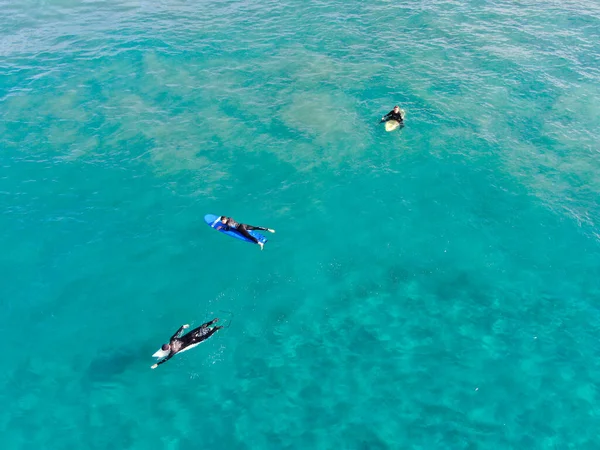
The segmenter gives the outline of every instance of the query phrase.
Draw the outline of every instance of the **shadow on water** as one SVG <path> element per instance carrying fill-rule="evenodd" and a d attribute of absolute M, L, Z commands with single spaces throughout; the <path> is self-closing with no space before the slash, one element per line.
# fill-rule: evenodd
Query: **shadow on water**
<path fill-rule="evenodd" d="M 151 360 L 139 349 L 148 347 L 146 346 L 133 345 L 126 349 L 111 350 L 107 349 L 102 352 L 95 358 L 91 362 L 85 373 L 84 379 L 94 382 L 106 382 L 111 380 L 115 377 L 120 376 L 133 367 L 138 367 L 145 364 L 149 366 Z"/>

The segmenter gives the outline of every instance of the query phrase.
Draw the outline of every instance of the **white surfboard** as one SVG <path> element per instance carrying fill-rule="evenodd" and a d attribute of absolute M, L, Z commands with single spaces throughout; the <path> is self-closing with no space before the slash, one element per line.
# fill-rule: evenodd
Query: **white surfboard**
<path fill-rule="evenodd" d="M 165 357 L 168 356 L 169 352 L 170 351 L 166 351 L 162 350 L 162 346 L 158 351 L 155 352 L 152 356 L 160 359 Z M 203 342 L 203 341 L 191 345 L 176 353 L 182 353 L 195 347 L 201 343 Z"/>
<path fill-rule="evenodd" d="M 152 357 L 158 358 L 160 359 L 166 357 L 169 353 L 169 351 L 165 351 L 161 348 L 153 354 Z"/>

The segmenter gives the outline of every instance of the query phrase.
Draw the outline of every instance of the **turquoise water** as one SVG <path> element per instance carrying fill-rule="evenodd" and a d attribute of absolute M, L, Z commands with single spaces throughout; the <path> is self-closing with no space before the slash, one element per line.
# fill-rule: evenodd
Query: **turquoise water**
<path fill-rule="evenodd" d="M 599 449 L 600 263 L 600 6 L 594 2 L 373 2 L 336 0 L 244 2 L 0 0 L 0 75 L 1 335 L 4 351 L 0 385 L 2 449 L 376 449 Z M 183 323 L 199 324 L 216 316 L 232 326 L 152 372 L 150 355 Z M 202 220 L 205 213 L 229 214 L 241 221 L 277 229 L 264 250 L 211 231 Z M 406 128 L 386 134 L 376 121 L 397 102 L 408 112 Z"/>

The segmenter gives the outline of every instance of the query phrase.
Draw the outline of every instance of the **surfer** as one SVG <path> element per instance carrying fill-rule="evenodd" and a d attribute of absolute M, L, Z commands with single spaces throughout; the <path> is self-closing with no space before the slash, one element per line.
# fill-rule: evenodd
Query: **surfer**
<path fill-rule="evenodd" d="M 261 250 L 263 249 L 264 243 L 259 241 L 254 237 L 247 231 L 254 230 L 267 231 L 275 234 L 275 230 L 263 227 L 259 227 L 240 223 L 236 222 L 233 218 L 224 216 L 219 216 L 219 221 L 224 225 L 216 227 L 216 229 L 226 231 L 234 229 L 238 232 L 243 236 L 260 246 Z"/>
<path fill-rule="evenodd" d="M 209 327 L 218 321 L 218 317 L 206 323 L 182 336 L 181 335 L 184 329 L 189 328 L 189 324 L 182 325 L 170 339 L 169 344 L 162 345 L 162 352 L 167 355 L 160 361 L 152 366 L 150 367 L 154 369 L 170 359 L 177 353 L 182 351 L 190 346 L 194 346 L 207 339 L 217 331 L 223 327 L 221 326 Z"/>
<path fill-rule="evenodd" d="M 384 116 L 382 118 L 380 122 L 381 123 L 386 122 L 392 120 L 399 122 L 402 126 L 403 122 L 403 112 L 397 104 L 391 111 Z"/>

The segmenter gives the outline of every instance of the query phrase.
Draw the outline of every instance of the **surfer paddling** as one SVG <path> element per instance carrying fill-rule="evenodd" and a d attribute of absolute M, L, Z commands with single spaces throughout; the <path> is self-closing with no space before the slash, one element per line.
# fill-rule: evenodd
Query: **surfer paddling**
<path fill-rule="evenodd" d="M 241 223 L 236 222 L 233 218 L 224 216 L 220 216 L 218 220 L 223 224 L 216 227 L 214 227 L 218 230 L 228 231 L 229 230 L 235 230 L 243 236 L 255 243 L 259 245 L 262 251 L 264 243 L 259 241 L 247 231 L 254 230 L 267 231 L 275 234 L 275 230 L 263 227 L 259 227 Z"/>
<path fill-rule="evenodd" d="M 189 324 L 182 325 L 170 339 L 169 344 L 162 345 L 161 351 L 155 353 L 155 356 L 164 357 L 159 362 L 151 366 L 153 370 L 170 359 L 176 354 L 198 344 L 207 339 L 220 329 L 224 327 L 220 326 L 210 327 L 219 320 L 216 318 L 206 323 L 182 336 L 183 330 L 189 328 Z"/>
<path fill-rule="evenodd" d="M 403 125 L 404 113 L 397 104 L 391 111 L 381 118 L 380 124 L 381 123 L 386 122 L 392 120 L 396 120 L 399 124 Z"/>

